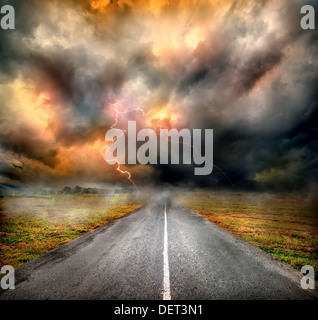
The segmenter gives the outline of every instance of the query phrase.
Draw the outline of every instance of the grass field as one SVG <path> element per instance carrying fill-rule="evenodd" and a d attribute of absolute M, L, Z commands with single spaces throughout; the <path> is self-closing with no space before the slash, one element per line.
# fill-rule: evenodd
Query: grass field
<path fill-rule="evenodd" d="M 182 204 L 201 214 L 215 223 L 244 239 L 276 257 L 282 261 L 289 264 L 296 269 L 300 269 L 303 265 L 311 265 L 318 271 L 318 197 L 292 194 L 280 194 L 220 192 L 191 192 L 178 195 L 177 200 Z"/>
<path fill-rule="evenodd" d="M 100 195 L 90 194 L 85 195 L 79 194 L 77 195 L 67 195 L 24 197 L 10 197 L 0 198 L 0 205 L 1 209 L 0 218 L 0 266 L 7 264 L 16 267 L 33 259 L 76 238 L 85 233 L 90 231 L 99 226 L 109 222 L 141 206 L 144 202 L 136 199 L 132 196 L 128 194 Z"/>
<path fill-rule="evenodd" d="M 227 192 L 184 192 L 175 197 L 177 201 L 201 214 L 215 223 L 255 245 L 297 269 L 308 264 L 318 270 L 318 197 L 301 195 Z M 128 194 L 101 195 L 87 194 L 42 196 L 28 197 L 10 197 L 0 198 L 0 265 L 9 264 L 16 267 L 68 242 L 97 227 L 113 220 L 145 204 L 145 200 L 139 200 Z"/>

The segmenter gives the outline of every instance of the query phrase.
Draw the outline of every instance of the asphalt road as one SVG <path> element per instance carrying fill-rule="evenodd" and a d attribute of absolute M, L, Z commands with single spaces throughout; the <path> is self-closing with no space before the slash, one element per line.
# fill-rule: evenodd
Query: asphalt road
<path fill-rule="evenodd" d="M 0 299 L 116 299 L 158 300 L 167 299 L 197 300 L 204 299 L 311 299 L 315 297 L 311 292 L 301 289 L 300 284 L 301 274 L 250 244 L 244 241 L 192 211 L 174 203 L 164 197 L 147 206 L 136 210 L 121 218 L 84 235 L 16 269 L 16 288 L 12 290 L 0 290 Z"/>

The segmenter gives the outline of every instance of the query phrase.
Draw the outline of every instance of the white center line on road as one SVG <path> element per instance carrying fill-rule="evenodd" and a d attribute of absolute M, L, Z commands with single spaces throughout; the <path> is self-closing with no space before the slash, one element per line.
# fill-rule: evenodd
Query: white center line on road
<path fill-rule="evenodd" d="M 163 270 L 164 277 L 163 281 L 164 283 L 163 300 L 171 300 L 170 287 L 170 276 L 169 271 L 168 252 L 168 240 L 167 225 L 167 221 L 166 206 L 165 204 L 164 211 L 164 248 L 163 255 L 164 259 Z"/>

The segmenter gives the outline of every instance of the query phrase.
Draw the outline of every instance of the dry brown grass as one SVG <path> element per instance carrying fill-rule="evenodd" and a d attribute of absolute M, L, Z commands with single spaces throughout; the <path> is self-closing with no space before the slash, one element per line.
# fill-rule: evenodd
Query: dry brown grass
<path fill-rule="evenodd" d="M 201 214 L 215 223 L 275 256 L 282 261 L 287 263 L 297 269 L 304 265 L 310 264 L 317 269 L 318 267 L 318 210 L 318 198 L 313 195 L 289 194 L 244 193 L 234 192 L 190 192 L 178 196 L 176 199 L 184 205 Z"/>
<path fill-rule="evenodd" d="M 1 208 L 0 217 L 0 266 L 7 264 L 16 267 L 35 258 L 76 238 L 85 233 L 90 231 L 99 226 L 109 222 L 141 206 L 144 202 L 136 199 L 130 195 L 126 194 L 104 195 L 90 195 L 66 195 L 31 197 L 8 197 L 0 199 Z"/>

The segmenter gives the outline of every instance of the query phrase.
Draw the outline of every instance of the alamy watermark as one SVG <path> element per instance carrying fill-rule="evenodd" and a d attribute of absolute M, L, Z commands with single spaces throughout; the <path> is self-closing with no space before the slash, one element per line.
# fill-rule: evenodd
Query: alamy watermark
<path fill-rule="evenodd" d="M 13 6 L 11 5 L 3 5 L 0 10 L 1 15 L 0 18 L 0 25 L 1 29 L 6 30 L 11 29 L 15 29 L 15 10 Z M 300 24 L 301 28 L 305 30 L 310 29 L 315 29 L 315 10 L 313 6 L 309 5 L 303 5 L 300 10 L 300 12 L 303 16 L 300 21 Z"/>
<path fill-rule="evenodd" d="M 304 275 L 302 279 L 301 280 L 301 285 L 302 289 L 315 289 L 315 271 L 313 267 L 309 265 L 308 265 L 301 267 L 301 273 Z"/>
<path fill-rule="evenodd" d="M 116 128 L 109 129 L 106 133 L 105 140 L 112 143 L 107 148 L 105 152 L 105 159 L 108 164 L 134 164 L 138 163 L 143 165 L 150 164 L 169 164 L 169 153 L 171 156 L 171 164 L 180 164 L 180 152 L 181 144 L 183 149 L 182 158 L 182 163 L 190 165 L 193 161 L 197 165 L 202 167 L 194 167 L 194 175 L 209 175 L 213 170 L 213 129 L 205 129 L 204 134 L 204 156 L 202 155 L 201 144 L 202 136 L 201 129 L 194 129 L 192 135 L 190 130 L 185 128 L 179 131 L 176 129 L 160 129 L 159 142 L 156 132 L 152 129 L 147 128 L 140 130 L 137 135 L 136 126 L 136 121 L 128 121 L 128 140 L 126 149 L 126 140 L 125 132 Z M 140 146 L 137 151 L 137 142 L 145 142 Z M 127 162 L 126 159 L 126 150 L 128 151 Z"/>
<path fill-rule="evenodd" d="M 10 289 L 15 289 L 15 271 L 13 267 L 9 265 L 4 265 L 1 269 L 1 274 L 4 274 L 4 276 L 2 276 L 0 283 L 1 289 L 5 290 Z"/>
<path fill-rule="evenodd" d="M 9 5 L 5 5 L 1 7 L 0 12 L 1 13 L 0 20 L 0 25 L 1 29 L 6 30 L 11 29 L 15 29 L 15 11 L 13 6 Z"/>
<path fill-rule="evenodd" d="M 304 30 L 311 29 L 315 29 L 315 10 L 313 6 L 309 5 L 305 5 L 301 7 L 300 13 L 304 15 L 301 19 L 300 24 L 301 28 Z"/>

